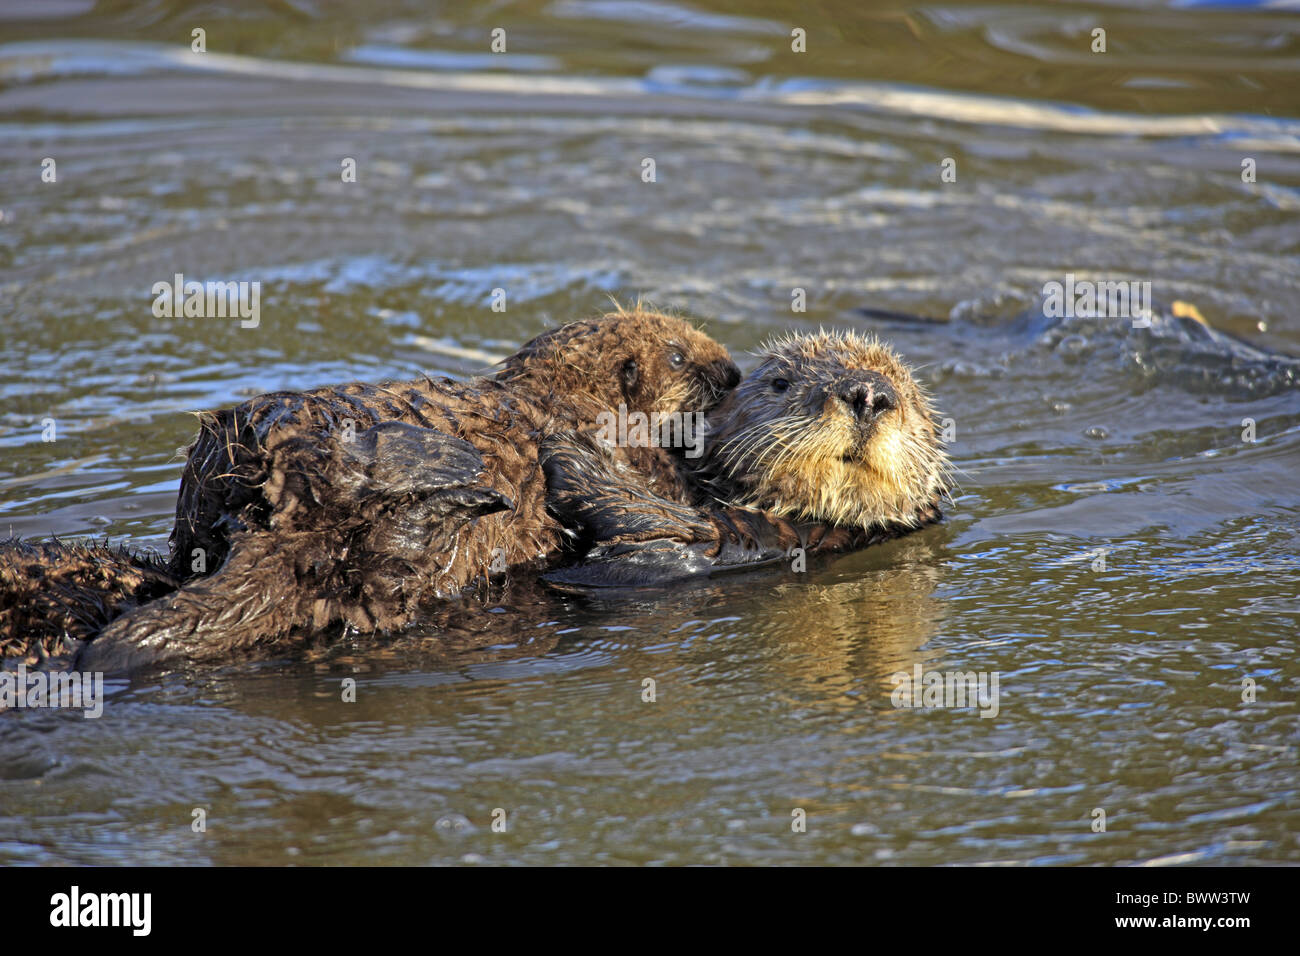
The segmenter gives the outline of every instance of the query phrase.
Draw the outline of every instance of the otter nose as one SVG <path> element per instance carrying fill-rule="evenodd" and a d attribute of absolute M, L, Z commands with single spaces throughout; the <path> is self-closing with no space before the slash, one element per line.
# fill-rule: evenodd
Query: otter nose
<path fill-rule="evenodd" d="M 879 374 L 870 373 L 842 383 L 837 395 L 861 424 L 869 423 L 898 405 L 897 395 L 889 381 Z"/>
<path fill-rule="evenodd" d="M 728 392 L 735 388 L 741 380 L 741 374 L 737 366 L 729 360 L 716 360 L 707 367 L 706 375 L 713 385 L 715 392 L 721 393 Z"/>

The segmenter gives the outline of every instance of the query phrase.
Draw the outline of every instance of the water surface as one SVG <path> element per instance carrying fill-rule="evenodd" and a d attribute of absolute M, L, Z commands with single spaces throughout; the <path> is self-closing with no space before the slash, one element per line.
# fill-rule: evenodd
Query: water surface
<path fill-rule="evenodd" d="M 1018 319 L 1063 276 L 1149 281 L 1158 300 L 1191 302 L 1217 327 L 1269 349 L 1299 354 L 1300 20 L 1293 11 L 1207 4 L 831 3 L 793 15 L 776 3 L 524 2 L 471 11 L 396 2 L 232 7 L 164 2 L 12 4 L 0 20 L 0 529 L 24 535 L 96 536 L 164 549 L 192 413 L 269 390 L 364 378 L 473 373 L 546 327 L 639 296 L 695 314 L 740 359 L 773 332 L 843 326 L 882 334 L 914 362 L 953 426 L 960 481 L 946 524 L 858 555 L 638 597 L 604 601 L 529 593 L 470 608 L 382 646 L 351 639 L 302 659 L 115 681 L 102 719 L 44 711 L 0 714 L 0 860 L 9 863 L 1274 863 L 1300 860 L 1297 782 L 1300 402 L 1295 387 L 1252 385 L 1236 361 L 1152 356 L 1124 322 L 1059 326 Z M 151 286 L 174 275 L 262 282 L 261 324 L 153 317 Z M 1000 674 L 1000 713 L 891 707 L 889 675 L 915 667 Z M 509 53 L 490 54 L 487 34 L 505 27 Z M 808 53 L 790 53 L 791 27 L 808 30 Z M 208 53 L 190 52 L 192 28 L 206 28 Z M 911 313 L 938 321 L 918 324 L 863 310 Z M 1107 29 L 1107 53 L 1089 52 L 1095 27 Z M 207 833 L 190 831 L 193 808 L 208 810 Z M 41 183 L 43 158 L 57 160 L 57 183 Z M 490 311 L 492 289 L 507 289 L 507 312 Z M 341 182 L 342 159 L 356 159 L 357 182 Z M 356 703 L 341 702 L 342 679 L 357 681 Z M 807 312 L 791 312 L 792 289 L 806 290 Z M 657 182 L 640 180 L 644 158 L 656 159 Z"/>

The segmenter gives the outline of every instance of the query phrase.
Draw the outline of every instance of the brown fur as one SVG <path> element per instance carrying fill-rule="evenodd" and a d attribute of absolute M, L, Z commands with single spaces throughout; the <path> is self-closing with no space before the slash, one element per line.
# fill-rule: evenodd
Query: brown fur
<path fill-rule="evenodd" d="M 796 544 L 812 552 L 859 548 L 936 520 L 949 477 L 928 400 L 897 355 L 873 340 L 849 333 L 794 337 L 769 344 L 759 367 L 710 414 L 706 453 L 694 470 L 662 449 L 605 449 L 598 458 L 578 456 L 562 481 L 545 488 L 537 456 L 545 435 L 590 432 L 598 413 L 622 402 L 646 412 L 680 410 L 686 393 L 652 334 L 636 359 L 653 373 L 626 380 L 617 364 L 594 374 L 574 354 L 582 346 L 617 353 L 632 328 L 663 325 L 663 319 L 634 311 L 618 317 L 624 324 L 576 323 L 529 342 L 494 379 L 348 386 L 266 396 L 206 419 L 183 478 L 171 567 L 176 576 L 193 578 L 192 549 L 204 548 L 209 569 L 225 560 L 216 578 L 192 580 L 176 594 L 120 621 L 105 634 L 109 666 L 126 666 L 182 650 L 193 658 L 226 656 L 233 649 L 274 651 L 274 637 L 297 625 L 344 620 L 364 630 L 400 626 L 427 595 L 449 595 L 486 576 L 494 547 L 502 547 L 511 566 L 546 563 L 566 543 L 565 532 L 551 515 L 559 509 L 604 549 L 645 541 L 648 549 L 591 567 L 601 584 L 652 579 L 656 569 L 703 569 L 782 554 Z M 448 507 L 422 500 L 405 487 L 449 454 L 437 441 L 414 459 L 376 449 L 375 461 L 348 455 L 337 436 L 348 418 L 358 436 L 379 422 L 400 422 L 470 441 L 482 457 L 483 473 L 464 474 Z M 491 505 L 472 497 L 487 491 L 511 498 L 513 512 L 483 513 L 462 527 L 464 509 Z M 864 421 L 854 399 L 870 400 L 873 386 L 894 396 L 893 405 Z M 731 367 L 707 338 L 696 360 L 697 369 Z M 702 564 L 670 544 L 659 554 L 657 539 L 705 545 Z M 123 582 L 98 579 L 133 600 L 129 566 Z M 698 407 L 707 407 L 714 395 L 690 395 Z M 790 383 L 781 393 L 771 387 L 777 377 Z M 93 579 L 103 569 L 82 567 Z"/>
<path fill-rule="evenodd" d="M 555 569 L 545 576 L 552 583 L 589 588 L 658 586 L 674 580 L 784 560 L 795 547 L 807 553 L 857 550 L 940 520 L 939 504 L 947 489 L 949 467 L 934 426 L 932 406 L 908 369 L 885 345 L 854 333 L 823 333 L 773 341 L 761 352 L 763 362 L 709 415 L 704 456 L 691 471 L 689 458 L 680 462 L 677 486 L 665 492 L 617 463 L 608 451 L 580 434 L 549 437 L 542 452 L 550 506 L 587 550 L 581 563 Z"/>
<path fill-rule="evenodd" d="M 0 543 L 0 662 L 7 665 L 44 663 L 48 658 L 69 657 L 79 649 L 80 643 L 94 636 L 108 621 L 178 587 L 179 583 L 153 555 L 132 553 L 103 544 L 67 544 L 60 542 L 24 542 L 14 539 Z"/>
<path fill-rule="evenodd" d="M 494 564 L 515 567 L 545 564 L 563 547 L 566 531 L 547 513 L 545 480 L 538 461 L 539 441 L 554 429 L 595 429 L 598 414 L 625 403 L 630 410 L 667 413 L 708 409 L 740 378 L 724 349 L 680 319 L 636 309 L 562 327 L 530 341 L 495 377 L 462 382 L 440 379 L 378 385 L 357 384 L 267 395 L 204 418 L 182 477 L 170 570 L 190 582 L 178 591 L 111 623 L 83 655 L 83 664 L 115 669 L 179 654 L 198 660 L 273 641 L 299 625 L 318 628 L 338 619 L 364 631 L 399 628 L 412 619 L 423 600 L 453 595 L 487 577 Z M 625 460 L 654 476 L 673 467 L 654 449 L 626 449 Z M 208 578 L 194 571 L 196 550 L 201 554 Z"/>
<path fill-rule="evenodd" d="M 428 568 L 433 592 L 450 596 L 485 575 L 498 548 L 509 567 L 544 560 L 560 546 L 559 526 L 545 514 L 544 485 L 536 460 L 538 437 L 558 428 L 594 428 L 597 414 L 625 401 L 632 410 L 669 412 L 710 408 L 739 377 L 725 350 L 681 320 L 653 312 L 630 311 L 570 324 L 537 337 L 521 348 L 495 377 L 461 382 L 445 379 L 374 385 L 361 383 L 265 395 L 228 410 L 204 416 L 183 472 L 169 568 L 179 578 L 193 577 L 194 550 L 203 549 L 207 570 L 218 568 L 228 552 L 233 530 L 266 528 L 281 531 L 323 530 L 317 497 L 329 488 L 331 457 L 348 420 L 355 435 L 380 422 L 395 421 L 440 431 L 471 443 L 483 455 L 483 484 L 513 501 L 513 511 L 479 519 L 471 534 L 461 535 L 456 553 Z M 672 465 L 651 450 L 621 450 L 654 476 Z M 668 357 L 672 350 L 684 350 L 688 360 L 682 370 L 669 368 Z M 630 358 L 638 361 L 635 381 L 624 382 L 624 368 Z"/>
<path fill-rule="evenodd" d="M 859 529 L 908 530 L 933 519 L 949 484 L 949 467 L 934 425 L 934 412 L 925 393 L 896 353 L 875 339 L 848 331 L 774 339 L 759 352 L 764 361 L 708 416 L 708 437 L 694 482 L 723 504 L 762 510 L 781 518 Z M 879 414 L 856 413 L 853 400 L 882 402 Z M 776 390 L 782 380 L 788 388 Z"/>

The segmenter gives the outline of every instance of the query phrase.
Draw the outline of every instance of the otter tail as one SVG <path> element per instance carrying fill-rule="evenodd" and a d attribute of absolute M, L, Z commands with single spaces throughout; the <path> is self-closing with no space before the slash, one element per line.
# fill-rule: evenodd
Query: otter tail
<path fill-rule="evenodd" d="M 113 619 L 178 587 L 180 582 L 167 572 L 159 559 L 150 554 L 138 554 L 102 543 L 31 542 L 15 538 L 0 542 L 0 663 L 40 664 L 50 658 L 71 657 L 85 641 L 92 638 Z"/>

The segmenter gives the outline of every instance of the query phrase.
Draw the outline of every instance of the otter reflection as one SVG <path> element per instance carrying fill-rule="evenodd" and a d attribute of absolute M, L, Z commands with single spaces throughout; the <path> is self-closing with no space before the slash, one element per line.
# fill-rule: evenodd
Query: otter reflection
<path fill-rule="evenodd" d="M 736 637 L 741 654 L 770 658 L 774 686 L 807 688 L 808 698 L 852 708 L 875 706 L 888 699 L 888 676 L 928 659 L 921 649 L 935 635 L 946 613 L 946 603 L 933 594 L 941 578 L 931 538 L 946 532 L 940 528 L 919 538 L 906 538 L 860 553 L 812 558 L 805 573 L 784 566 L 698 580 L 668 590 L 657 588 L 573 592 L 527 576 L 497 589 L 495 595 L 478 595 L 430 608 L 415 625 L 387 638 L 367 637 L 363 643 L 322 638 L 307 649 L 304 659 L 329 672 L 392 666 L 419 669 L 455 669 L 541 656 L 573 654 L 608 640 L 602 629 L 615 619 L 636 641 L 682 634 L 681 646 L 656 658 L 656 669 L 718 662 L 718 644 L 688 639 L 701 627 L 717 629 L 713 622 L 736 618 L 745 621 L 745 635 Z M 842 694 L 827 695 L 827 681 L 842 684 Z"/>

